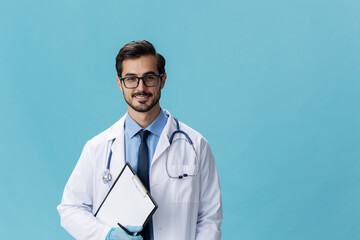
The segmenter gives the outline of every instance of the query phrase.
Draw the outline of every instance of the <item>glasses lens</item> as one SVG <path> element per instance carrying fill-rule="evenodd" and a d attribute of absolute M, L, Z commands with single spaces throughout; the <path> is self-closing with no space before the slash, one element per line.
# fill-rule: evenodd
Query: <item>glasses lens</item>
<path fill-rule="evenodd" d="M 151 74 L 153 75 L 148 75 L 144 76 L 144 81 L 146 86 L 150 87 L 158 85 L 159 76 L 158 78 L 158 76 Z"/>
<path fill-rule="evenodd" d="M 125 77 L 124 80 L 125 87 L 129 88 L 133 88 L 137 87 L 138 81 L 137 77 Z"/>

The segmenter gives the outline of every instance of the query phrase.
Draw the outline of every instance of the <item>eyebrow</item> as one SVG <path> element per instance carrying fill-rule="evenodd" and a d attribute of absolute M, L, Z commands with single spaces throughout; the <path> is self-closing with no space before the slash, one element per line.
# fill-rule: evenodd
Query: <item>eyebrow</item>
<path fill-rule="evenodd" d="M 147 71 L 149 72 L 145 72 L 143 75 L 143 76 L 151 74 L 157 75 L 156 74 L 154 71 Z M 128 73 L 124 76 L 137 76 L 137 74 L 133 73 Z"/>

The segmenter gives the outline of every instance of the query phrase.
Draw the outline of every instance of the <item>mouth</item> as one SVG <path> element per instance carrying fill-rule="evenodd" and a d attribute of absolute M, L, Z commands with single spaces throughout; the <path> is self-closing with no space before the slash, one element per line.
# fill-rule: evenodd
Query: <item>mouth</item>
<path fill-rule="evenodd" d="M 138 100 L 138 101 L 143 102 L 149 99 L 152 95 L 151 93 L 143 92 L 137 92 L 139 93 L 135 93 L 131 96 L 133 97 Z"/>
<path fill-rule="evenodd" d="M 148 98 L 148 96 L 139 95 L 134 97 L 136 98 L 136 99 L 140 101 L 146 101 Z"/>

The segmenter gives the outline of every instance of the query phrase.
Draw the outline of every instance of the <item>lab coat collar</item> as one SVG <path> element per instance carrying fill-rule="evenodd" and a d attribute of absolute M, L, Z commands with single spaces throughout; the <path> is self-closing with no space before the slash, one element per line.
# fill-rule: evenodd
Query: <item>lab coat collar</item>
<path fill-rule="evenodd" d="M 124 127 L 124 122 L 126 115 L 126 113 L 123 117 L 114 124 L 113 125 L 110 129 L 106 139 L 108 140 L 112 140 L 121 136 L 123 137 Z"/>

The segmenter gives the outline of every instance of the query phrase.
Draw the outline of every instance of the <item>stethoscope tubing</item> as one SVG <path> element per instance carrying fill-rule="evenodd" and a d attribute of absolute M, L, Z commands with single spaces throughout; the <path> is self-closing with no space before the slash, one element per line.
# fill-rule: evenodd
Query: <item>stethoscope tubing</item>
<path fill-rule="evenodd" d="M 194 174 L 190 174 L 184 173 L 178 176 L 173 176 L 169 173 L 168 166 L 168 155 L 167 153 L 166 162 L 166 171 L 169 177 L 171 178 L 178 179 L 182 179 L 189 176 L 195 176 L 198 174 L 199 168 L 199 163 L 197 154 L 192 141 L 188 134 L 181 130 L 179 124 L 178 120 L 174 117 L 175 123 L 176 121 L 177 130 L 174 131 L 171 135 L 169 139 L 170 147 L 174 141 L 182 140 L 186 141 L 191 145 L 193 150 L 195 154 L 196 168 L 196 170 Z M 112 176 L 110 172 L 110 167 L 112 155 L 112 146 L 115 140 L 115 137 L 110 144 L 110 148 L 109 152 L 107 165 L 105 170 L 102 175 L 102 179 L 105 184 L 111 181 L 112 177 Z M 185 140 L 181 138 L 174 140 L 175 134 L 180 134 L 184 135 L 186 139 Z"/>

